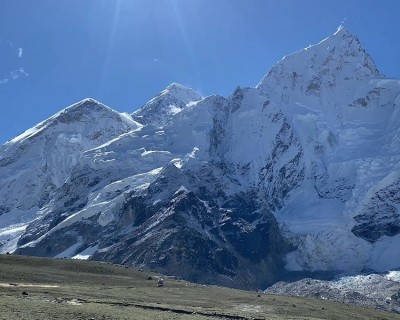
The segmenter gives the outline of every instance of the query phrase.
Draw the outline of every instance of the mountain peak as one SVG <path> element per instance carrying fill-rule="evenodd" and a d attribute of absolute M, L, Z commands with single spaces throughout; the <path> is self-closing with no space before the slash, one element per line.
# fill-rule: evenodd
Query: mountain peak
<path fill-rule="evenodd" d="M 158 94 L 155 98 L 159 97 L 161 95 L 171 95 L 175 96 L 179 99 L 187 101 L 186 103 L 193 101 L 198 101 L 202 99 L 201 95 L 200 95 L 194 90 L 181 84 L 174 82 L 170 84 L 165 89 Z"/>
<path fill-rule="evenodd" d="M 347 35 L 355 37 L 357 37 L 351 33 L 345 26 L 341 25 L 340 24 L 336 31 L 332 36 L 343 35 Z"/>
<path fill-rule="evenodd" d="M 192 89 L 174 82 L 169 85 L 162 91 L 138 110 L 133 113 L 132 114 L 133 119 L 143 124 L 153 124 L 162 126 L 168 123 L 174 115 L 182 111 L 189 103 L 198 101 L 202 99 L 202 96 Z"/>
<path fill-rule="evenodd" d="M 101 103 L 96 100 L 92 98 L 88 97 L 88 98 L 83 99 L 77 103 L 95 103 L 99 104 Z"/>
<path fill-rule="evenodd" d="M 98 101 L 92 98 L 85 98 L 65 108 L 58 113 L 62 113 L 69 112 L 79 110 L 84 110 L 89 111 L 93 109 L 111 109 Z"/>
<path fill-rule="evenodd" d="M 340 48 L 345 48 L 349 49 L 355 56 L 359 54 L 365 54 L 365 50 L 362 46 L 358 38 L 346 28 L 341 25 L 333 35 L 329 36 L 314 46 L 320 46 L 324 47 L 328 50 L 333 47 Z"/>
<path fill-rule="evenodd" d="M 279 87 L 285 90 L 300 91 L 304 94 L 309 95 L 318 95 L 321 90 L 334 90 L 338 87 L 345 88 L 351 86 L 356 82 L 360 82 L 367 81 L 375 77 L 384 77 L 377 68 L 371 57 L 366 52 L 357 37 L 344 27 L 339 27 L 337 31 L 317 44 L 310 46 L 292 54 L 284 57 L 275 65 L 257 86 L 261 93 L 270 95 L 275 89 Z"/>
<path fill-rule="evenodd" d="M 184 86 L 184 85 L 174 82 L 170 84 L 169 84 L 166 89 L 171 90 L 191 90 L 193 89 Z"/>
<path fill-rule="evenodd" d="M 342 37 L 342 39 L 348 39 L 352 38 L 357 40 L 359 43 L 359 41 L 356 35 L 343 25 L 339 25 L 338 29 L 330 36 L 326 38 L 338 37 Z"/>
<path fill-rule="evenodd" d="M 109 122 L 116 122 L 120 123 L 127 128 L 136 128 L 140 125 L 128 116 L 124 116 L 113 109 L 103 104 L 92 98 L 86 98 L 65 108 L 55 114 L 47 119 L 37 124 L 33 127 L 27 130 L 18 136 L 9 141 L 9 143 L 13 143 L 20 142 L 32 137 L 37 136 L 44 132 L 47 129 L 51 127 L 64 126 L 68 126 L 74 123 L 90 123 L 105 122 L 107 126 Z"/>

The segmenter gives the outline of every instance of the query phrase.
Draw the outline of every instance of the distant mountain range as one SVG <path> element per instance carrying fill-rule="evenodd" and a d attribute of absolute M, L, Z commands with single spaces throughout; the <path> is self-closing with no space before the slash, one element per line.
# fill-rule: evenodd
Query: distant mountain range
<path fill-rule="evenodd" d="M 255 88 L 236 88 L 230 97 L 214 96 L 202 97 L 194 91 L 175 82 L 131 115 L 118 112 L 92 99 L 85 99 L 63 110 L 0 147 L 0 251 L 39 256 L 96 259 L 157 270 L 195 281 L 245 288 L 264 288 L 295 273 L 357 274 L 369 270 L 379 272 L 400 268 L 400 81 L 381 74 L 356 37 L 342 27 L 333 35 L 316 44 L 281 59 Z"/>

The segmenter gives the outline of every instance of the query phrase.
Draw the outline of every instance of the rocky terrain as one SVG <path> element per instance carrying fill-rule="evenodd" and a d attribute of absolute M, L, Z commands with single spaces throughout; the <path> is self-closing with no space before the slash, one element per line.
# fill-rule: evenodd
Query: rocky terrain
<path fill-rule="evenodd" d="M 270 294 L 274 294 L 316 298 L 324 300 L 329 300 L 375 308 L 397 313 L 400 313 L 400 272 L 393 271 L 387 274 L 375 274 L 351 276 L 345 276 L 335 280 L 320 280 L 308 278 L 289 283 L 285 282 L 279 282 L 268 288 L 265 292 Z"/>

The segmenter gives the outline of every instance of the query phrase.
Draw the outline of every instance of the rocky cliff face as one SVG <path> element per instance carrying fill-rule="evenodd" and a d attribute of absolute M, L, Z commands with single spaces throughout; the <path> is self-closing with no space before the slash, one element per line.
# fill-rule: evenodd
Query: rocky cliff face
<path fill-rule="evenodd" d="M 283 58 L 273 67 L 256 88 L 237 88 L 230 97 L 213 96 L 202 98 L 192 90 L 173 83 L 133 115 L 120 114 L 92 100 L 85 100 L 65 110 L 2 146 L 0 150 L 0 196 L 3 200 L 0 209 L 0 250 L 34 255 L 99 259 L 154 269 L 197 281 L 247 288 L 262 288 L 293 272 L 357 273 L 366 270 L 386 271 L 400 266 L 397 248 L 400 243 L 399 206 L 399 127 L 400 81 L 386 78 L 380 73 L 355 36 L 345 29 L 341 29 L 320 43 Z"/>

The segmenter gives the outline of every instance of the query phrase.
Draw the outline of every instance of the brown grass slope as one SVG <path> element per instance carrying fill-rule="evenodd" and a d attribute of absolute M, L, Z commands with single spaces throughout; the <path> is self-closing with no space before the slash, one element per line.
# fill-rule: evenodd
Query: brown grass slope
<path fill-rule="evenodd" d="M 0 319 L 97 319 L 209 319 L 236 319 L 240 320 L 251 319 L 400 319 L 400 315 L 328 301 L 263 294 L 217 287 L 197 285 L 184 281 L 166 279 L 164 287 L 158 288 L 156 279 L 158 275 L 138 270 L 97 262 L 52 259 L 7 255 L 0 255 Z"/>

